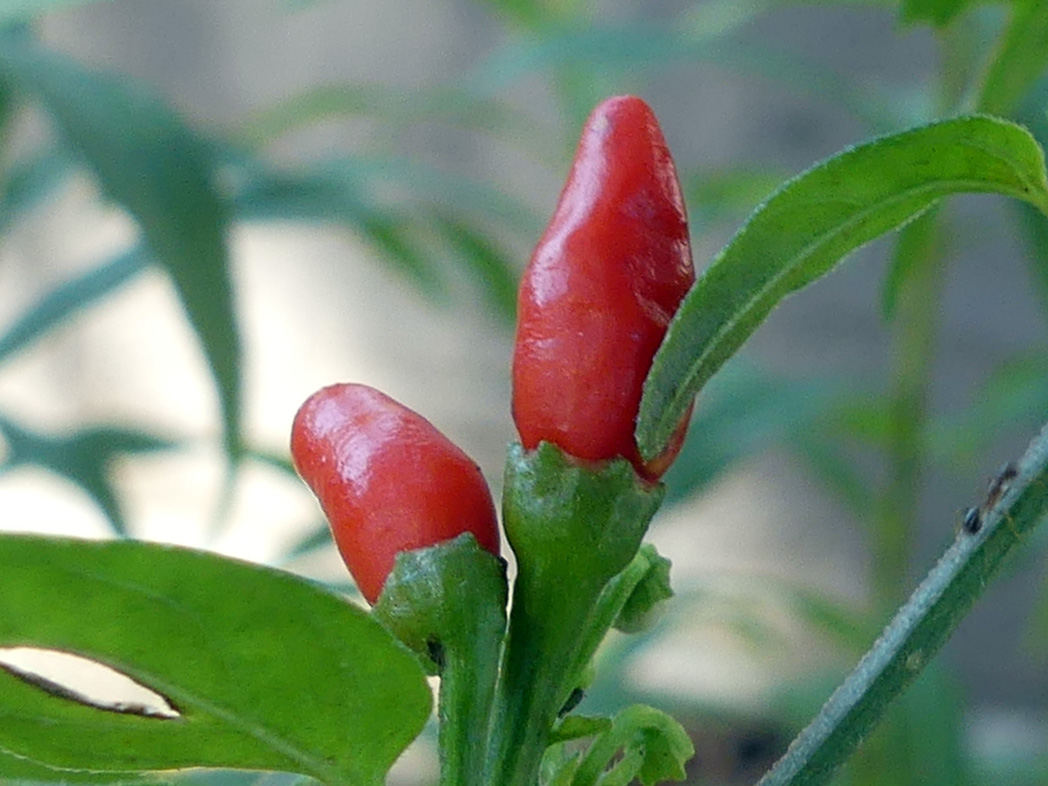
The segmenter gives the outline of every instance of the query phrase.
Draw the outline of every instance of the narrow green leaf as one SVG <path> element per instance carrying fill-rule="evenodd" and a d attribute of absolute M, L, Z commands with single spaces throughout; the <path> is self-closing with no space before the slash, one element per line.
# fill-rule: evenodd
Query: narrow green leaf
<path fill-rule="evenodd" d="M 333 547 L 334 543 L 329 525 L 322 521 L 317 524 L 289 547 L 283 557 L 285 563 L 315 552 Z"/>
<path fill-rule="evenodd" d="M 998 499 L 984 501 L 981 530 L 973 535 L 962 531 L 849 676 L 758 786 L 812 786 L 828 782 L 837 768 L 879 720 L 891 701 L 925 668 L 1000 569 L 1005 558 L 1048 514 L 1048 426 L 1044 428 L 1016 466 L 1017 475 L 1005 483 Z"/>
<path fill-rule="evenodd" d="M 909 761 L 911 779 L 919 778 L 922 786 L 963 786 L 967 784 L 988 783 L 973 778 L 970 765 L 971 747 L 968 736 L 970 716 L 964 698 L 964 688 L 954 670 L 947 664 L 936 661 L 923 671 L 899 701 L 899 710 L 909 729 L 919 729 L 921 733 L 908 735 L 899 743 L 907 747 L 909 755 L 900 757 Z"/>
<path fill-rule="evenodd" d="M 83 429 L 67 435 L 55 436 L 38 434 L 24 428 L 0 414 L 0 434 L 7 446 L 7 454 L 0 470 L 4 471 L 25 465 L 34 465 L 55 473 L 78 486 L 92 498 L 108 519 L 115 534 L 123 536 L 128 534 L 123 512 L 110 476 L 114 460 L 123 455 L 167 450 L 174 446 L 173 442 L 142 432 L 128 429 L 96 427 Z"/>
<path fill-rule="evenodd" d="M 960 472 L 967 472 L 989 453 L 1003 430 L 1036 426 L 1036 419 L 1048 409 L 1048 348 L 1040 345 L 1032 347 L 1028 353 L 1010 358 L 994 369 L 985 382 L 972 392 L 969 405 L 954 415 L 941 417 L 934 421 L 929 434 L 930 449 L 933 457 Z M 872 441 L 882 441 L 887 435 L 871 433 Z"/>
<path fill-rule="evenodd" d="M 432 122 L 448 123 L 465 128 L 510 134 L 516 137 L 533 131 L 534 125 L 499 99 L 475 96 L 456 87 L 430 87 L 423 90 L 405 91 L 388 85 L 326 84 L 304 91 L 259 112 L 240 125 L 239 136 L 248 144 L 255 147 L 265 145 L 296 129 L 333 117 L 365 117 L 400 126 L 411 123 Z"/>
<path fill-rule="evenodd" d="M 964 192 L 993 192 L 1022 199 L 1048 212 L 1048 193 L 1043 152 L 1028 132 L 1017 125 L 989 117 L 973 116 L 948 120 L 878 139 L 834 156 L 788 182 L 750 217 L 701 277 L 682 304 L 655 359 L 647 381 L 638 419 L 637 438 L 643 456 L 658 456 L 696 392 L 744 342 L 783 298 L 821 277 L 856 248 L 914 218 L 946 195 Z"/>
<path fill-rule="evenodd" d="M 135 216 L 154 258 L 170 274 L 189 319 L 201 341 L 217 387 L 222 408 L 226 446 L 233 454 L 239 450 L 240 412 L 240 345 L 234 310 L 226 247 L 226 205 L 214 189 L 211 151 L 166 105 L 116 76 L 85 70 L 69 59 L 36 46 L 32 41 L 5 39 L 0 46 L 0 78 L 40 101 L 51 115 L 69 145 L 90 165 L 105 193 Z"/>
<path fill-rule="evenodd" d="M 0 197 L 0 232 L 9 229 L 21 213 L 30 210 L 40 204 L 68 179 L 74 170 L 75 162 L 72 155 L 62 149 L 53 149 L 13 162 L 3 174 L 3 191 Z"/>
<path fill-rule="evenodd" d="M 347 178 L 369 193 L 391 185 L 399 189 L 409 189 L 416 199 L 447 207 L 449 202 L 459 209 L 498 220 L 501 224 L 530 238 L 541 232 L 543 223 L 534 211 L 525 203 L 486 183 L 437 169 L 416 161 L 392 157 L 359 157 L 337 159 L 320 162 L 318 168 L 333 177 Z"/>
<path fill-rule="evenodd" d="M 437 215 L 434 219 L 439 230 L 455 251 L 458 258 L 477 283 L 491 312 L 511 328 L 515 323 L 518 276 L 518 270 L 503 251 L 481 232 L 476 230 L 464 221 L 445 215 Z"/>
<path fill-rule="evenodd" d="M 980 90 L 977 106 L 979 111 L 1008 117 L 1016 110 L 1024 96 L 1048 68 L 1048 4 L 1040 0 L 1013 0 L 1010 4 L 1011 18 L 1005 31 L 994 52 Z"/>
<path fill-rule="evenodd" d="M 137 542 L 87 542 L 26 536 L 0 536 L 0 646 L 29 646 L 73 653 L 107 665 L 167 698 L 180 717 L 166 720 L 103 710 L 50 694 L 7 673 L 0 673 L 0 748 L 53 767 L 129 773 L 196 767 L 278 770 L 309 775 L 334 786 L 379 785 L 392 762 L 421 729 L 430 712 L 431 697 L 416 659 L 362 610 L 294 575 L 201 552 Z"/>
<path fill-rule="evenodd" d="M 479 283 L 497 314 L 515 306 L 516 271 L 503 252 L 463 219 L 448 214 L 449 203 L 462 210 L 488 217 L 531 238 L 541 230 L 533 212 L 483 185 L 409 163 L 388 160 L 344 159 L 321 162 L 303 171 L 274 171 L 244 160 L 234 162 L 238 187 L 234 198 L 239 216 L 254 220 L 287 219 L 340 223 L 351 227 L 386 260 L 412 279 L 426 295 L 443 295 L 445 283 L 429 245 L 436 230 L 446 240 Z M 411 191 L 414 203 L 392 206 L 376 200 L 374 194 L 390 185 Z"/>
<path fill-rule="evenodd" d="M 290 219 L 318 222 L 333 222 L 349 226 L 387 262 L 391 263 L 425 293 L 435 297 L 443 292 L 443 283 L 430 258 L 418 248 L 409 230 L 413 218 L 368 202 L 364 185 L 322 166 L 303 173 L 265 171 L 258 166 L 241 172 L 242 181 L 235 197 L 238 213 L 248 219 Z"/>
<path fill-rule="evenodd" d="M 901 17 L 904 24 L 912 24 L 926 22 L 938 27 L 944 27 L 972 4 L 973 0 L 902 0 Z"/>
<path fill-rule="evenodd" d="M 113 292 L 144 269 L 150 261 L 146 251 L 139 246 L 104 264 L 58 286 L 41 298 L 27 311 L 15 320 L 0 337 L 0 362 L 23 349 L 51 329 L 74 315 L 87 306 Z"/>

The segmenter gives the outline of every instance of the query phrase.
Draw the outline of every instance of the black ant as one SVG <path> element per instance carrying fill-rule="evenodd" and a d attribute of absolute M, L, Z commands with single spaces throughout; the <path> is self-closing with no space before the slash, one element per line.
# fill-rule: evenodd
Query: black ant
<path fill-rule="evenodd" d="M 1002 466 L 995 477 L 991 481 L 988 487 L 986 499 L 982 506 L 984 510 L 989 510 L 997 503 L 1010 484 L 1012 480 L 1016 478 L 1018 474 L 1018 470 L 1014 464 L 1010 462 Z"/>
<path fill-rule="evenodd" d="M 982 526 L 982 515 L 980 509 L 976 507 L 969 507 L 965 513 L 961 526 L 964 532 L 973 535 L 978 533 Z"/>
<path fill-rule="evenodd" d="M 984 502 L 978 507 L 968 508 L 962 521 L 961 527 L 964 532 L 972 535 L 976 534 L 981 530 L 984 517 L 998 502 L 1018 474 L 1017 467 L 1013 463 L 1009 462 L 1002 466 L 996 475 L 990 482 Z"/>

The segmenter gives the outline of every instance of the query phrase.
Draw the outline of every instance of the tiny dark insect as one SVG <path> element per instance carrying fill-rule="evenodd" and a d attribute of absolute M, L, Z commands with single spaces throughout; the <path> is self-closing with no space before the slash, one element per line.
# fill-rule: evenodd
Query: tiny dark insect
<path fill-rule="evenodd" d="M 982 526 L 982 516 L 979 508 L 975 507 L 969 507 L 965 514 L 962 523 L 962 527 L 963 531 L 969 534 L 977 534 L 980 530 Z"/>
<path fill-rule="evenodd" d="M 1018 475 L 1018 471 L 1014 463 L 1008 462 L 1001 467 L 997 474 L 991 481 L 988 487 L 986 499 L 982 506 L 984 510 L 988 511 L 993 508 L 1007 489 L 1014 478 Z"/>
<path fill-rule="evenodd" d="M 437 667 L 438 673 L 443 671 L 445 663 L 444 648 L 441 642 L 434 637 L 430 637 L 426 642 L 427 651 L 430 658 Z"/>
<path fill-rule="evenodd" d="M 563 717 L 572 711 L 582 700 L 585 696 L 584 692 L 581 688 L 575 687 L 558 714 L 558 717 Z"/>

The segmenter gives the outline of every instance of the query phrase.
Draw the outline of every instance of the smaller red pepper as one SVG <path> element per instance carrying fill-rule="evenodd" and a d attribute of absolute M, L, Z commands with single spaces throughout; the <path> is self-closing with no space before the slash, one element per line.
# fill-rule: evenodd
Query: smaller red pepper
<path fill-rule="evenodd" d="M 550 224 L 538 244 L 524 273 L 518 300 L 518 326 L 513 365 L 513 416 L 524 447 L 532 451 L 540 441 L 551 442 L 576 459 L 599 461 L 625 456 L 644 479 L 655 481 L 667 470 L 682 445 L 690 413 L 683 419 L 665 453 L 651 461 L 643 461 L 633 438 L 643 385 L 670 322 L 695 280 L 685 208 L 673 162 L 654 114 L 645 102 L 633 95 L 609 98 L 595 108 L 584 128 L 572 168 Z"/>
<path fill-rule="evenodd" d="M 331 526 L 336 545 L 364 597 L 372 604 L 376 601 L 399 552 L 431 546 L 470 531 L 482 547 L 498 556 L 499 538 L 496 514 L 490 493 L 479 467 L 425 418 L 371 387 L 357 384 L 337 384 L 322 389 L 309 398 L 299 410 L 292 425 L 291 452 L 298 472 L 316 495 Z"/>

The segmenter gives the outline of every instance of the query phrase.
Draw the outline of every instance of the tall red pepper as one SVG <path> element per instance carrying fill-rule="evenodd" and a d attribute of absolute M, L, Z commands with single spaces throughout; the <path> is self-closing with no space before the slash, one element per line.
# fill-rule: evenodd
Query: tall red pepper
<path fill-rule="evenodd" d="M 551 442 L 578 459 L 598 461 L 624 456 L 646 480 L 657 480 L 679 452 L 687 424 L 686 416 L 666 452 L 650 462 L 642 461 L 633 435 L 645 377 L 675 311 L 695 280 L 685 209 L 675 168 L 655 116 L 646 103 L 635 96 L 612 97 L 598 105 L 586 123 L 567 182 L 550 223 L 530 259 L 519 291 L 517 336 L 513 364 L 513 416 L 524 447 L 533 450 L 541 440 Z"/>

